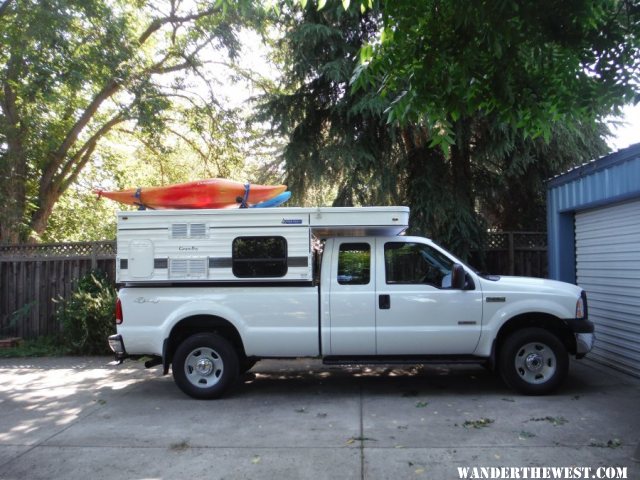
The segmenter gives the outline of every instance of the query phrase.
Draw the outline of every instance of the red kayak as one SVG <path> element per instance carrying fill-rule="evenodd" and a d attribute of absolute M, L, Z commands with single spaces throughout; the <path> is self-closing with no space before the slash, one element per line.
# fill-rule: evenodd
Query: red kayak
<path fill-rule="evenodd" d="M 148 187 L 111 192 L 100 190 L 96 191 L 99 197 L 103 196 L 121 203 L 154 209 L 183 209 L 228 208 L 241 205 L 248 206 L 268 200 L 282 193 L 288 188 L 284 185 L 271 186 L 252 184 L 246 184 L 225 179 L 208 179 L 160 187 Z"/>

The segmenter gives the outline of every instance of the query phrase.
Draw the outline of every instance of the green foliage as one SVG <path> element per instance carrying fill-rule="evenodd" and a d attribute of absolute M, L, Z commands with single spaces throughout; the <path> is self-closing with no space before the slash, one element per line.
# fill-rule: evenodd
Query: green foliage
<path fill-rule="evenodd" d="M 4 349 L 0 349 L 0 358 L 42 357 L 55 356 L 60 356 L 64 355 L 68 352 L 58 336 L 46 336 L 22 341 L 18 346 Z"/>
<path fill-rule="evenodd" d="M 240 44 L 237 31 L 244 25 L 257 26 L 262 15 L 251 1 L 193 2 L 96 0 L 77 2 L 68 0 L 34 1 L 17 1 L 2 2 L 0 40 L 0 200 L 0 242 L 15 242 L 43 236 L 56 204 L 70 187 L 77 184 L 90 163 L 99 168 L 115 156 L 125 156 L 118 149 L 120 143 L 134 140 L 160 157 L 179 146 L 196 152 L 209 161 L 213 156 L 221 165 L 220 174 L 225 174 L 227 157 L 218 153 L 229 150 L 232 164 L 240 158 L 236 144 L 242 130 L 237 114 L 221 107 L 214 82 L 203 70 L 205 63 L 215 57 L 219 64 L 236 59 Z M 73 206 L 63 206 L 62 210 L 73 211 Z M 58 217 L 56 229 L 65 221 Z"/>
<path fill-rule="evenodd" d="M 114 312 L 117 294 L 115 289 L 106 276 L 101 271 L 93 271 L 80 278 L 71 295 L 68 299 L 62 301 L 56 313 L 57 318 L 61 323 L 63 330 L 63 338 L 65 346 L 71 354 L 87 355 L 111 353 L 107 341 L 107 337 L 115 333 Z"/>
<path fill-rule="evenodd" d="M 433 145 L 449 145 L 458 140 L 453 124 L 461 118 L 475 116 L 478 112 L 496 117 L 499 122 L 513 126 L 528 136 L 550 139 L 552 124 L 558 122 L 588 122 L 600 118 L 636 98 L 640 75 L 640 9 L 636 2 L 617 0 L 582 0 L 571 2 L 560 0 L 495 1 L 476 0 L 468 2 L 428 0 L 422 1 L 397 0 L 384 3 L 382 31 L 363 51 L 363 66 L 355 71 L 353 82 L 355 89 L 377 87 L 382 95 L 393 100 L 387 112 L 389 122 L 416 122 L 426 125 L 430 130 Z"/>
<path fill-rule="evenodd" d="M 28 318 L 31 311 L 35 304 L 35 302 L 30 302 L 25 304 L 21 307 L 13 312 L 9 315 L 4 327 L 0 329 L 0 338 L 3 336 L 12 336 L 14 331 L 16 331 L 18 324 L 24 320 Z"/>
<path fill-rule="evenodd" d="M 481 192 L 477 207 L 490 226 L 495 229 L 512 230 L 546 230 L 546 180 L 578 164 L 582 164 L 607 153 L 608 148 L 604 139 L 608 133 L 607 127 L 600 123 L 579 125 L 575 127 L 561 123 L 552 123 L 550 129 L 550 139 L 546 141 L 540 137 L 535 139 L 525 138 L 514 130 L 485 119 L 483 127 L 478 127 L 477 144 L 474 151 L 473 174 L 477 191 Z"/>
<path fill-rule="evenodd" d="M 40 238 L 44 242 L 74 242 L 95 241 L 115 239 L 116 235 L 116 224 L 115 226 L 117 204 L 98 199 L 96 194 L 84 183 L 84 175 L 80 177 L 83 183 L 71 186 L 54 206 L 47 229 Z"/>
<path fill-rule="evenodd" d="M 464 258 L 481 247 L 487 228 L 539 230 L 545 228 L 545 180 L 563 170 L 607 152 L 603 139 L 606 131 L 596 120 L 607 108 L 606 101 L 596 109 L 574 111 L 571 103 L 557 105 L 561 98 L 551 96 L 534 103 L 527 87 L 509 81 L 509 76 L 535 83 L 536 69 L 531 76 L 499 61 L 493 66 L 490 54 L 477 50 L 492 37 L 491 47 L 508 56 L 511 41 L 500 32 L 486 32 L 487 25 L 495 27 L 497 20 L 489 18 L 499 2 L 468 7 L 464 2 L 441 2 L 437 15 L 430 10 L 436 2 L 372 2 L 363 10 L 352 7 L 345 9 L 341 1 L 331 0 L 315 7 L 289 8 L 286 1 L 279 10 L 284 34 L 276 47 L 284 73 L 282 89 L 263 98 L 260 119 L 272 121 L 278 133 L 289 140 L 281 160 L 298 203 L 316 203 L 323 199 L 336 205 L 405 204 L 412 208 L 411 231 L 433 238 Z M 545 36 L 541 33 L 528 40 L 524 38 L 536 25 L 526 25 L 516 36 L 517 23 L 505 29 L 524 43 L 518 46 L 519 55 Z M 319 185 L 327 187 L 323 197 L 309 194 Z M 485 67 L 497 85 L 488 85 L 483 73 Z M 508 117 L 514 112 L 528 119 L 523 123 Z M 558 42 L 572 43 L 557 30 Z M 544 118 L 542 133 L 536 131 L 539 119 Z M 506 77 L 501 79 L 497 68 L 504 68 Z M 583 21 L 583 13 L 577 12 L 576 21 Z M 494 92 L 493 105 L 485 99 Z M 509 99 L 509 107 L 496 107 Z M 547 87 L 547 79 L 535 88 Z M 524 68 L 527 64 L 515 62 L 516 67 Z"/>
<path fill-rule="evenodd" d="M 357 63 L 359 49 L 377 30 L 376 17 L 349 10 L 345 11 L 340 1 L 329 1 L 321 11 L 309 8 L 302 12 L 283 9 L 280 19 L 285 35 L 276 45 L 282 65 L 284 84 L 282 90 L 263 97 L 257 119 L 271 122 L 276 132 L 288 139 L 282 158 L 286 175 L 285 181 L 294 193 L 294 201 L 301 205 L 312 200 L 328 201 L 337 206 L 390 203 L 394 189 L 392 185 L 381 185 L 376 178 L 393 179 L 385 173 L 394 166 L 386 163 L 393 146 L 389 134 L 389 129 L 379 114 L 386 106 L 373 92 L 349 93 L 349 78 Z"/>

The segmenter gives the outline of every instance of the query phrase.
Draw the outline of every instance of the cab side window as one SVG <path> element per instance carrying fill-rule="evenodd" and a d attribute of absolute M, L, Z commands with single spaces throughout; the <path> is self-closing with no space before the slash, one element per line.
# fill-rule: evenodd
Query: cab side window
<path fill-rule="evenodd" d="M 385 243 L 384 249 L 386 284 L 421 284 L 430 285 L 437 288 L 451 288 L 451 274 L 453 267 L 453 262 L 448 258 L 435 249 L 427 245 L 415 243 L 395 242 Z"/>
<path fill-rule="evenodd" d="M 338 269 L 337 280 L 340 285 L 365 285 L 370 283 L 371 259 L 371 246 L 367 243 L 344 243 L 340 245 L 338 263 Z"/>

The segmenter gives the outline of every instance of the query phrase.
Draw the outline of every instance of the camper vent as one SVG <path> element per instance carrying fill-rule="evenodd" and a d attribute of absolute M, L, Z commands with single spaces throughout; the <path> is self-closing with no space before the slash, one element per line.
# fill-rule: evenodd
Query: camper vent
<path fill-rule="evenodd" d="M 203 223 L 194 223 L 192 224 L 181 223 L 177 224 L 171 224 L 171 239 L 197 238 L 206 238 L 206 225 Z"/>
<path fill-rule="evenodd" d="M 170 279 L 202 279 L 207 277 L 208 269 L 208 258 L 193 258 L 189 259 L 170 259 Z"/>
<path fill-rule="evenodd" d="M 172 224 L 171 227 L 171 238 L 187 238 L 188 234 L 188 225 L 186 224 L 180 223 L 182 224 Z"/>
<path fill-rule="evenodd" d="M 190 224 L 190 238 L 205 238 L 206 234 L 206 227 L 204 223 L 192 223 L 194 224 Z"/>

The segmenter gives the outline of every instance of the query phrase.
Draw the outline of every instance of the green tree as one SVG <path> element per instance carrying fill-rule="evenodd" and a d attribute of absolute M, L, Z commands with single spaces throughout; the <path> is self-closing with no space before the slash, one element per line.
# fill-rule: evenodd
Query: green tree
<path fill-rule="evenodd" d="M 464 117 L 450 113 L 451 133 L 442 127 L 438 132 L 456 143 L 438 142 L 431 125 L 417 117 L 408 116 L 400 122 L 392 115 L 404 97 L 392 97 L 369 71 L 363 74 L 360 59 L 376 51 L 373 45 L 385 38 L 379 34 L 386 21 L 386 12 L 374 9 L 344 8 L 342 1 L 327 2 L 321 10 L 309 5 L 288 11 L 286 4 L 280 9 L 285 34 L 276 46 L 284 71 L 282 90 L 267 97 L 262 106 L 263 118 L 272 119 L 279 132 L 289 140 L 282 157 L 289 182 L 303 203 L 309 185 L 324 184 L 335 188 L 334 205 L 355 205 L 401 203 L 411 206 L 413 230 L 431 236 L 464 257 L 479 246 L 487 226 L 510 228 L 544 228 L 544 179 L 570 166 L 604 152 L 603 131 L 593 117 L 586 121 L 576 118 L 569 124 L 547 117 L 548 135 L 534 138 L 524 128 L 503 119 L 497 112 L 468 107 Z M 445 72 L 432 72 L 431 76 L 442 75 L 442 81 L 432 87 L 445 91 L 448 87 Z M 357 89 L 348 87 L 355 70 Z"/>
<path fill-rule="evenodd" d="M 600 0 L 450 1 L 428 0 L 419 2 L 393 0 L 384 3 L 382 27 L 378 36 L 363 49 L 363 62 L 353 78 L 355 87 L 373 85 L 384 95 L 393 99 L 393 106 L 388 111 L 390 121 L 414 120 L 426 125 L 435 143 L 453 144 L 456 139 L 466 140 L 466 120 L 479 112 L 497 117 L 498 122 L 514 126 L 528 135 L 549 137 L 554 121 L 569 124 L 601 118 L 638 97 L 640 78 L 640 4 L 630 0 Z"/>
<path fill-rule="evenodd" d="M 392 102 L 386 113 L 389 122 L 422 124 L 428 132 L 431 146 L 440 146 L 447 160 L 452 181 L 448 199 L 453 203 L 460 225 L 472 226 L 477 205 L 473 175 L 478 160 L 474 155 L 484 119 L 490 119 L 494 130 L 507 132 L 512 139 L 507 157 L 515 161 L 515 170 L 523 170 L 517 160 L 527 160 L 517 150 L 531 151 L 531 145 L 524 147 L 522 141 L 541 136 L 548 145 L 554 135 L 566 135 L 567 126 L 574 136 L 580 136 L 583 129 L 594 131 L 596 123 L 635 97 L 640 80 L 640 8 L 636 2 L 622 0 L 532 1 L 427 1 L 415 2 L 397 0 L 383 3 L 381 33 L 362 50 L 363 63 L 355 71 L 353 82 L 354 88 L 374 88 Z"/>
<path fill-rule="evenodd" d="M 87 164 L 95 158 L 107 135 L 129 130 L 151 145 L 157 145 L 179 116 L 170 116 L 167 112 L 176 112 L 175 105 L 190 113 L 184 125 L 207 126 L 206 120 L 224 117 L 212 93 L 209 98 L 201 98 L 201 94 L 186 93 L 187 71 L 215 92 L 215 87 L 200 69 L 209 58 L 223 55 L 234 58 L 239 46 L 237 27 L 258 18 L 251 2 L 151 1 L 92 0 L 84 2 L 68 0 L 5 0 L 0 7 L 0 199 L 4 207 L 0 212 L 0 242 L 14 242 L 42 236 L 57 201 L 76 181 Z"/>
<path fill-rule="evenodd" d="M 294 195 L 294 201 L 305 204 L 313 197 L 316 201 L 329 193 L 336 207 L 372 203 L 384 204 L 398 200 L 394 183 L 384 185 L 381 179 L 393 182 L 395 174 L 391 159 L 396 157 L 390 128 L 381 116 L 386 104 L 373 92 L 360 92 L 353 95 L 349 90 L 349 80 L 356 65 L 360 48 L 378 29 L 376 16 L 344 9 L 335 1 L 320 11 L 310 8 L 301 11 L 282 6 L 278 20 L 285 34 L 273 45 L 282 70 L 282 88 L 262 97 L 258 119 L 272 123 L 275 132 L 287 139 L 282 158 L 287 182 Z"/>

